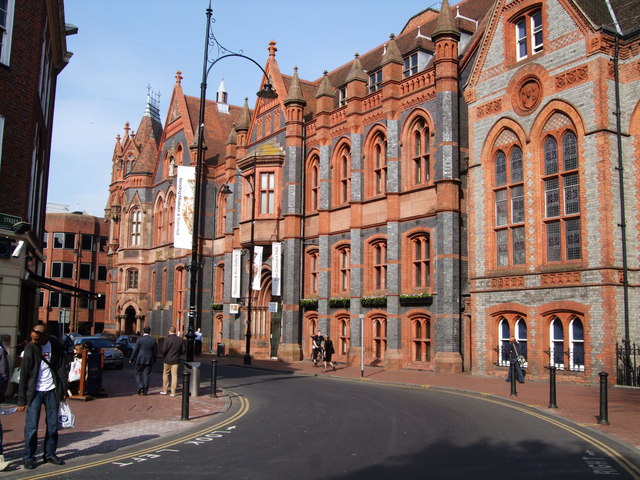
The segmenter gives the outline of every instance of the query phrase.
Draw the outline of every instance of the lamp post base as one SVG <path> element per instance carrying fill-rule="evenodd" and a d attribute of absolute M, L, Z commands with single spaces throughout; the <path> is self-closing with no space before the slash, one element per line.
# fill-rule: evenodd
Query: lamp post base
<path fill-rule="evenodd" d="M 247 353 L 244 357 L 244 365 L 251 365 L 251 356 L 248 354 Z"/>

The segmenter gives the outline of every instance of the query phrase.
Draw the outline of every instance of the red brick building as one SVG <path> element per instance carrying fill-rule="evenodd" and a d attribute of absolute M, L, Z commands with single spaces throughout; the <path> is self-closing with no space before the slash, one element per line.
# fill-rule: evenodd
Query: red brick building
<path fill-rule="evenodd" d="M 67 64 L 72 54 L 67 50 L 66 36 L 77 32 L 76 27 L 65 24 L 63 0 L 1 0 L 0 5 L 0 248 L 4 254 L 0 260 L 0 335 L 12 355 L 14 347 L 27 337 L 31 327 L 37 320 L 39 279 L 33 276 L 41 273 L 42 263 L 41 241 L 43 237 L 54 105 L 57 77 Z"/>
<path fill-rule="evenodd" d="M 87 335 L 102 332 L 108 319 L 107 302 L 107 257 L 108 225 L 103 219 L 77 212 L 70 213 L 47 213 L 42 251 L 45 258 L 44 265 L 44 275 L 53 282 L 41 286 L 38 320 L 46 324 L 50 332 L 75 332 Z M 92 292 L 90 296 L 74 289 Z M 75 289 L 64 288 L 64 284 Z"/>

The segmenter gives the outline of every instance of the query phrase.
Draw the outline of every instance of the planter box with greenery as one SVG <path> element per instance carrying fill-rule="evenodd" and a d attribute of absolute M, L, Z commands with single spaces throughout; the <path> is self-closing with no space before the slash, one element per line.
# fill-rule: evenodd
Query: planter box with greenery
<path fill-rule="evenodd" d="M 328 299 L 329 307 L 334 308 L 346 308 L 350 307 L 350 297 L 333 297 Z"/>
<path fill-rule="evenodd" d="M 219 311 L 223 310 L 223 304 L 221 303 L 212 303 L 211 305 L 211 309 L 214 311 Z"/>
<path fill-rule="evenodd" d="M 433 301 L 433 295 L 425 293 L 420 293 L 416 294 L 401 294 L 399 297 L 400 304 L 405 306 L 410 305 L 431 305 Z"/>
<path fill-rule="evenodd" d="M 361 306 L 364 307 L 369 308 L 382 307 L 386 307 L 387 303 L 387 296 L 365 296 L 361 298 Z"/>
<path fill-rule="evenodd" d="M 318 306 L 318 300 L 315 298 L 304 298 L 300 300 L 300 305 L 303 309 L 312 310 L 317 310 Z"/>

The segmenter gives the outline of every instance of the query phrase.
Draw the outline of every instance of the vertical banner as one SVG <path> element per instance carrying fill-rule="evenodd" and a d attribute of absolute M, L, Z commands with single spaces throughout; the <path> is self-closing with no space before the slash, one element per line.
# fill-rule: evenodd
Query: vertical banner
<path fill-rule="evenodd" d="M 231 290 L 231 298 L 240 298 L 240 286 L 241 264 L 241 249 L 234 249 L 232 252 L 232 267 Z"/>
<path fill-rule="evenodd" d="M 254 246 L 254 252 L 252 264 L 252 290 L 260 290 L 261 284 L 261 272 L 262 264 L 263 246 Z"/>
<path fill-rule="evenodd" d="M 272 245 L 272 296 L 281 296 L 281 263 L 282 247 L 282 243 L 278 242 L 273 242 Z"/>
<path fill-rule="evenodd" d="M 194 216 L 195 171 L 195 167 L 185 166 L 178 166 L 178 172 L 176 180 L 176 197 L 174 227 L 174 248 L 179 248 L 192 249 L 192 243 Z"/>

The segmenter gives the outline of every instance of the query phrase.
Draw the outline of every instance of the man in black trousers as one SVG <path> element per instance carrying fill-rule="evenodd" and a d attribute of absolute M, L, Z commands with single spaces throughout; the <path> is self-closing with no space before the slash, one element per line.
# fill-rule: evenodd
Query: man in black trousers
<path fill-rule="evenodd" d="M 143 336 L 139 338 L 135 344 L 133 351 L 130 358 L 129 362 L 135 365 L 135 372 L 139 395 L 148 395 L 149 383 L 149 377 L 151 372 L 152 366 L 156 359 L 157 355 L 157 341 L 149 335 L 151 330 L 149 326 L 145 326 L 143 330 Z"/>

